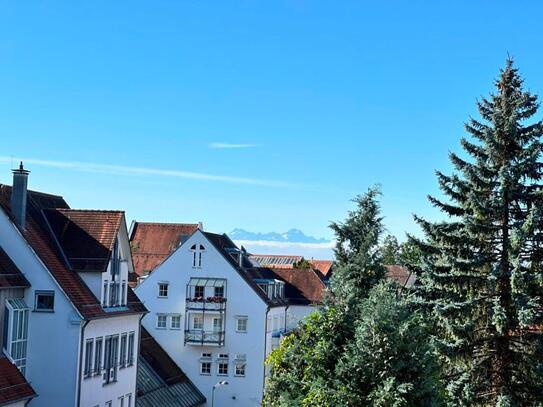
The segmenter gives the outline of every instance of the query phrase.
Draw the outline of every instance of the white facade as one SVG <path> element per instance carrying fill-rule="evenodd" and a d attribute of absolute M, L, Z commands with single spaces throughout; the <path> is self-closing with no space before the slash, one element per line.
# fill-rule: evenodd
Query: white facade
<path fill-rule="evenodd" d="M 0 210 L 0 245 L 23 273 L 32 286 L 24 290 L 24 301 L 28 308 L 28 332 L 24 373 L 27 380 L 39 396 L 30 401 L 29 406 L 59 407 L 78 406 L 90 407 L 105 406 L 107 401 L 113 401 L 113 406 L 119 406 L 119 397 L 130 395 L 131 402 L 124 401 L 123 407 L 132 407 L 134 403 L 134 394 L 136 386 L 137 354 L 139 339 L 140 314 L 108 317 L 94 320 L 85 320 L 70 301 L 60 286 L 18 230 L 4 212 Z M 108 385 L 103 385 L 102 374 L 89 378 L 84 377 L 85 344 L 87 339 L 121 334 L 134 332 L 134 365 L 118 370 L 117 381 Z M 36 310 L 36 294 L 45 292 L 54 297 L 54 307 L 51 311 Z M 123 257 L 125 266 L 120 268 L 127 281 L 129 258 L 130 250 L 124 250 Z M 126 228 L 122 229 L 118 237 L 124 246 L 128 247 Z M 95 279 L 102 280 L 101 272 L 96 275 L 81 276 L 88 281 Z M 94 293 L 93 285 L 89 284 Z M 126 291 L 124 295 L 126 305 Z"/>
<path fill-rule="evenodd" d="M 213 386 L 220 381 L 228 381 L 229 385 L 218 387 L 214 394 L 216 406 L 260 406 L 264 382 L 264 360 L 266 352 L 266 315 L 268 306 L 212 244 L 201 231 L 197 231 L 152 273 L 143 282 L 135 291 L 150 311 L 142 323 L 183 370 L 206 397 L 210 406 Z M 204 312 L 188 310 L 186 298 L 195 296 L 194 288 L 186 289 L 191 283 L 191 279 L 209 279 L 208 281 L 220 280 L 216 285 L 222 285 L 226 299 L 224 312 L 208 310 Z M 195 320 L 198 328 L 198 318 L 203 318 L 203 332 L 211 332 L 208 340 L 223 339 L 213 335 L 215 325 L 218 332 L 224 332 L 224 342 L 221 346 L 211 343 L 197 344 L 185 343 L 185 329 L 193 331 Z M 159 284 L 168 284 L 168 296 L 159 296 Z M 214 287 L 209 286 L 204 289 L 204 298 L 213 297 L 215 293 Z M 176 316 L 181 316 L 181 329 L 172 328 L 172 319 Z M 246 319 L 246 331 L 238 332 L 238 319 Z M 236 365 L 245 364 L 245 373 L 236 375 Z M 194 266 L 195 252 L 191 248 L 195 246 L 198 250 L 201 245 L 204 249 L 196 253 L 197 262 Z M 166 328 L 161 327 L 163 316 L 166 316 Z M 209 372 L 205 371 L 208 367 L 202 363 L 210 363 Z M 213 322 L 221 318 L 221 322 Z M 224 364 L 228 365 L 225 372 Z M 242 329 L 245 323 L 241 322 Z"/>

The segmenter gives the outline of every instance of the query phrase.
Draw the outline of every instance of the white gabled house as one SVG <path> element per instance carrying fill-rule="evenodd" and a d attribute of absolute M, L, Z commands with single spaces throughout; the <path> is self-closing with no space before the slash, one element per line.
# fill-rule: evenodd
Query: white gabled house
<path fill-rule="evenodd" d="M 313 310 L 313 306 L 321 301 L 325 285 L 313 270 L 278 270 L 255 267 L 243 249 L 239 249 L 227 236 L 204 232 L 200 226 L 190 235 L 172 237 L 177 243 L 170 253 L 141 283 L 135 290 L 149 311 L 142 324 L 178 365 L 182 365 L 186 374 L 205 396 L 209 405 L 215 400 L 215 406 L 261 406 L 266 374 L 264 359 L 279 343 L 280 337 Z M 144 240 L 153 237 L 153 232 L 131 241 L 133 247 L 149 247 Z M 214 386 L 220 382 L 229 383 L 218 387 Z"/>
<path fill-rule="evenodd" d="M 3 274 L 20 274 L 28 284 L 7 290 L 7 294 L 0 294 L 0 324 L 3 328 L 0 337 L 0 346 L 5 356 L 18 367 L 37 395 L 30 400 L 29 406 L 133 407 L 135 399 L 140 323 L 147 310 L 128 286 L 128 276 L 133 270 L 124 213 L 119 211 L 71 210 L 62 197 L 27 190 L 28 173 L 22 165 L 14 172 L 13 187 L 0 184 L 0 248 L 18 271 Z M 2 268 L 0 263 L 0 288 Z M 0 401 L 3 394 L 0 385 Z"/>

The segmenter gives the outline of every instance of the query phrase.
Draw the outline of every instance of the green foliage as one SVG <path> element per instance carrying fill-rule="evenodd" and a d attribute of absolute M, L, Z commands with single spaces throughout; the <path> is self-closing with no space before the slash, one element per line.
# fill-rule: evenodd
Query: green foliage
<path fill-rule="evenodd" d="M 526 123 L 538 110 L 537 97 L 522 89 L 523 82 L 513 64 L 509 59 L 496 82 L 496 93 L 477 102 L 482 122 L 471 118 L 465 127 L 472 139 L 462 139 L 463 157 L 452 152 L 450 158 L 456 172 L 450 176 L 437 171 L 438 182 L 447 202 L 429 196 L 432 204 L 449 216 L 449 221 L 433 223 L 416 217 L 426 236 L 425 240 L 410 239 L 421 251 L 420 259 L 411 262 L 410 267 L 419 274 L 421 301 L 429 307 L 437 323 L 435 339 L 443 365 L 443 374 L 447 379 L 447 389 L 451 406 L 506 406 L 539 405 L 543 399 L 542 338 L 532 328 L 542 324 L 543 219 L 542 168 L 541 162 L 543 125 L 538 121 Z"/>
<path fill-rule="evenodd" d="M 264 404 L 271 406 L 305 406 L 310 407 L 371 405 L 380 406 L 403 406 L 436 405 L 440 395 L 436 380 L 436 364 L 427 338 L 429 331 L 422 314 L 413 310 L 406 298 L 398 298 L 396 286 L 384 282 L 384 272 L 378 242 L 383 229 L 377 199 L 380 193 L 375 189 L 370 189 L 367 194 L 356 199 L 357 209 L 349 213 L 345 222 L 331 224 L 338 238 L 336 250 L 338 265 L 332 281 L 329 299 L 323 308 L 310 315 L 295 332 L 288 336 L 267 360 L 272 372 L 267 384 Z"/>
<path fill-rule="evenodd" d="M 382 260 L 385 265 L 395 265 L 400 263 L 400 246 L 396 237 L 392 235 L 387 235 L 383 241 L 381 248 L 380 247 Z"/>
<path fill-rule="evenodd" d="M 298 261 L 294 262 L 293 267 L 293 268 L 304 269 L 308 269 L 313 267 L 312 263 L 304 258 L 302 257 L 303 258 Z"/>

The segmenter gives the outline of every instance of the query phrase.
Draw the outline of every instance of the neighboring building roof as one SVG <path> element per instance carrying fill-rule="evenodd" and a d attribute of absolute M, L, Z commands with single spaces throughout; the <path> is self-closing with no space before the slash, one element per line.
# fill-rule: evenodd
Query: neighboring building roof
<path fill-rule="evenodd" d="M 399 284 L 403 288 L 410 288 L 415 284 L 416 280 L 416 275 L 408 270 L 406 267 L 399 265 L 385 265 L 386 270 L 385 274 L 386 278 Z"/>
<path fill-rule="evenodd" d="M 203 395 L 145 328 L 142 325 L 141 332 L 140 358 L 138 365 L 136 406 L 142 407 L 168 406 L 173 407 L 193 407 L 200 406 L 206 403 L 206 399 Z"/>
<path fill-rule="evenodd" d="M 303 259 L 303 256 L 293 255 L 281 255 L 259 254 L 251 254 L 250 259 L 257 262 L 259 266 L 266 267 L 291 269 L 294 268 L 295 264 Z M 329 277 L 334 263 L 333 260 L 323 260 L 305 259 L 325 277 Z"/>
<path fill-rule="evenodd" d="M 11 363 L 11 361 L 0 352 L 0 406 L 30 399 L 36 396 L 36 394 L 17 367 Z"/>
<path fill-rule="evenodd" d="M 71 270 L 65 260 L 66 256 L 62 251 L 61 246 L 58 244 L 44 213 L 48 209 L 70 209 L 62 197 L 34 191 L 28 191 L 27 200 L 27 217 L 25 229 L 19 228 L 20 232 L 44 264 L 83 318 L 90 319 L 122 314 L 143 313 L 147 311 L 135 294 L 128 287 L 128 306 L 114 311 L 110 310 L 106 312 L 102 307 L 99 301 L 77 273 Z M 10 209 L 11 186 L 0 185 L 0 205 L 18 228 Z"/>
<path fill-rule="evenodd" d="M 1 246 L 0 249 L 0 289 L 9 288 L 23 288 L 30 287 L 30 284 L 23 274 L 7 254 Z"/>
<path fill-rule="evenodd" d="M 183 240 L 199 228 L 199 224 L 169 223 L 160 223 L 134 222 L 132 228 L 130 237 L 135 273 L 140 276 L 152 271 L 160 264 L 176 249 Z"/>
<path fill-rule="evenodd" d="M 106 271 L 121 223 L 124 219 L 124 211 L 118 211 L 61 209 L 45 209 L 44 213 L 51 228 L 67 259 L 72 270 L 79 271 L 97 271 L 102 272 Z"/>
<path fill-rule="evenodd" d="M 248 275 L 254 280 L 258 280 L 267 279 L 265 280 L 276 279 L 285 282 L 285 294 L 284 303 L 294 305 L 301 305 L 318 304 L 322 303 L 326 286 L 321 279 L 315 270 L 311 269 L 291 269 L 277 268 L 255 267 L 246 269 Z"/>

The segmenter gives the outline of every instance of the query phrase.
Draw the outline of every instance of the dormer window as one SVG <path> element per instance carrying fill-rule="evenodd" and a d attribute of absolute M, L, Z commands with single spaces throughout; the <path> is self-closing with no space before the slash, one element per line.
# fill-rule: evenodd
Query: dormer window
<path fill-rule="evenodd" d="M 193 266 L 194 268 L 198 268 L 202 266 L 202 253 L 205 252 L 205 248 L 203 245 L 199 244 L 194 244 L 190 249 L 193 255 Z"/>

